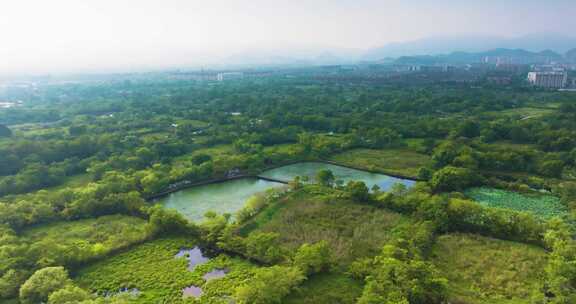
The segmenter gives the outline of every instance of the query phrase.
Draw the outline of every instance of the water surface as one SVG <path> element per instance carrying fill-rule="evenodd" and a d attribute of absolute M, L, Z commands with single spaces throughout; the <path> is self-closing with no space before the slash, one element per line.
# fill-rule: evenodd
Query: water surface
<path fill-rule="evenodd" d="M 188 219 L 197 222 L 202 221 L 206 212 L 213 211 L 219 214 L 228 213 L 234 214 L 243 207 L 247 199 L 257 193 L 264 192 L 269 189 L 283 186 L 283 184 L 266 181 L 253 178 L 244 178 L 220 183 L 198 186 L 178 191 L 158 200 L 165 208 L 175 209 L 182 214 Z"/>
<path fill-rule="evenodd" d="M 187 287 L 182 290 L 184 299 L 185 298 L 190 297 L 196 297 L 194 298 L 200 297 L 203 293 L 203 291 L 201 287 L 198 287 L 193 285 L 188 287 Z"/>
<path fill-rule="evenodd" d="M 337 180 L 341 180 L 345 183 L 352 181 L 362 181 L 367 185 L 370 190 L 375 184 L 379 186 L 381 190 L 386 191 L 395 183 L 400 183 L 410 187 L 414 185 L 415 181 L 406 179 L 397 178 L 381 174 L 377 174 L 368 172 L 330 164 L 315 162 L 304 162 L 285 166 L 269 170 L 262 173 L 261 176 L 284 181 L 288 181 L 292 180 L 297 176 L 308 176 L 311 182 L 313 181 L 318 171 L 323 170 L 331 170 L 335 176 Z"/>
<path fill-rule="evenodd" d="M 195 247 L 191 249 L 182 249 L 177 253 L 175 257 L 178 258 L 185 258 L 189 261 L 188 268 L 192 272 L 196 266 L 202 264 L 206 263 L 211 260 L 210 259 L 210 258 L 204 255 L 202 251 L 199 247 Z"/>

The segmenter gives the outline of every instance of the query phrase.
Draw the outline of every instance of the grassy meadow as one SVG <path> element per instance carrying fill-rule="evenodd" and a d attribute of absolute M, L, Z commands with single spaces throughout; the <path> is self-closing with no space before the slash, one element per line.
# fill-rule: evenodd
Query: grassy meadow
<path fill-rule="evenodd" d="M 418 177 L 418 169 L 429 164 L 429 156 L 404 148 L 398 148 L 396 149 L 375 150 L 367 149 L 355 149 L 338 154 L 330 158 L 330 160 L 343 164 L 367 170 L 404 176 L 414 178 Z"/>
<path fill-rule="evenodd" d="M 244 234 L 251 231 L 274 232 L 279 234 L 281 243 L 287 248 L 293 250 L 305 243 L 314 243 L 324 240 L 328 242 L 337 263 L 342 266 L 348 265 L 357 258 L 373 256 L 380 253 L 381 248 L 394 234 L 394 228 L 399 225 L 410 223 L 410 219 L 394 212 L 381 209 L 368 205 L 360 204 L 337 197 L 337 192 L 326 193 L 325 189 L 312 186 L 307 186 L 306 188 L 293 192 L 276 204 L 270 206 L 246 224 L 242 230 Z"/>
<path fill-rule="evenodd" d="M 65 257 L 68 261 L 82 260 L 86 258 L 94 258 L 102 256 L 114 251 L 145 240 L 147 236 L 146 227 L 146 221 L 139 218 L 121 215 L 112 215 L 110 216 L 104 216 L 94 219 L 89 219 L 66 222 L 57 222 L 38 226 L 24 230 L 21 234 L 21 239 L 23 243 L 28 243 L 33 244 L 31 250 L 40 252 L 46 259 L 51 260 L 57 263 Z"/>
<path fill-rule="evenodd" d="M 73 279 L 81 286 L 87 289 L 101 294 L 118 291 L 125 288 L 131 289 L 136 288 L 141 292 L 134 300 L 135 303 L 229 303 L 228 296 L 232 294 L 236 288 L 252 277 L 255 266 L 239 258 L 234 258 L 224 255 L 220 255 L 203 264 L 197 265 L 191 272 L 188 268 L 188 261 L 184 258 L 175 258 L 180 249 L 192 248 L 197 244 L 195 240 L 184 237 L 174 237 L 154 240 L 135 247 L 130 250 L 93 264 L 80 270 Z M 225 277 L 206 282 L 201 276 L 215 269 L 225 269 L 229 271 Z M 202 297 L 198 298 L 191 297 L 183 298 L 183 289 L 192 285 L 202 287 L 203 291 Z"/>
<path fill-rule="evenodd" d="M 283 304 L 354 304 L 361 294 L 363 287 L 363 282 L 351 278 L 343 274 L 333 273 L 324 273 L 315 275 L 309 278 L 294 292 L 289 295 L 283 300 Z"/>
<path fill-rule="evenodd" d="M 546 260 L 546 253 L 542 248 L 514 242 L 500 240 L 469 234 L 449 234 L 438 237 L 432 252 L 432 258 L 434 263 L 449 281 L 449 295 L 452 303 L 481 304 L 497 303 L 508 304 L 528 304 L 533 291 L 538 291 L 542 284 L 542 277 Z"/>

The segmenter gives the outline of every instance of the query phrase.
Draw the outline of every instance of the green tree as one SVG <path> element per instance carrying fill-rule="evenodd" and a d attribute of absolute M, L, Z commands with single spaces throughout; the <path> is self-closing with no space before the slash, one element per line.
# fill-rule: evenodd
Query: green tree
<path fill-rule="evenodd" d="M 252 232 L 245 240 L 246 251 L 246 255 L 251 258 L 267 263 L 272 263 L 277 262 L 283 259 L 284 255 L 282 251 L 279 246 L 278 241 L 279 235 L 276 233 Z"/>
<path fill-rule="evenodd" d="M 418 179 L 426 181 L 430 179 L 432 177 L 433 171 L 426 167 L 422 167 L 420 168 L 419 169 L 417 174 L 418 178 Z"/>
<path fill-rule="evenodd" d="M 90 300 L 91 296 L 88 292 L 76 286 L 69 285 L 65 287 L 50 294 L 48 300 L 48 304 L 75 304 L 80 303 L 83 301 Z"/>
<path fill-rule="evenodd" d="M 196 165 L 200 165 L 213 159 L 212 158 L 210 155 L 202 153 L 198 154 L 195 154 L 192 158 L 192 163 Z"/>
<path fill-rule="evenodd" d="M 311 133 L 302 133 L 298 134 L 298 142 L 303 148 L 305 153 L 311 153 L 313 149 L 315 138 L 315 136 Z"/>
<path fill-rule="evenodd" d="M 162 207 L 162 206 L 157 205 L 152 207 L 148 210 L 149 218 L 148 226 L 149 234 L 154 236 L 158 235 L 171 234 L 187 233 L 191 230 L 188 222 L 181 214 L 174 210 L 169 210 Z"/>
<path fill-rule="evenodd" d="M 69 279 L 68 272 L 62 267 L 46 267 L 35 272 L 20 288 L 20 301 L 25 304 L 34 304 L 46 301 L 51 293 L 61 289 L 72 283 L 73 282 Z"/>
<path fill-rule="evenodd" d="M 68 129 L 68 131 L 69 135 L 73 136 L 77 136 L 85 134 L 87 130 L 86 126 L 82 125 L 80 126 L 70 126 Z"/>
<path fill-rule="evenodd" d="M 25 280 L 25 274 L 20 271 L 14 270 L 15 269 L 10 269 L 3 274 L 0 278 L 0 298 L 10 298 L 14 297 L 18 294 L 18 290 L 20 286 Z M 2 248 L 7 250 L 7 247 Z M 4 258 L 4 256 L 0 255 L 1 256 Z"/>
<path fill-rule="evenodd" d="M 434 149 L 432 156 L 433 163 L 435 168 L 440 168 L 451 164 L 455 158 L 459 155 L 460 148 L 452 141 L 448 141 L 440 145 Z"/>
<path fill-rule="evenodd" d="M 554 294 L 550 302 L 554 304 L 561 304 L 576 303 L 576 242 L 572 237 L 571 229 L 566 223 L 556 217 L 547 224 L 551 227 L 545 234 L 545 240 L 547 247 L 552 250 L 549 254 L 548 263 L 545 269 L 546 273 L 546 281 L 549 293 Z"/>
<path fill-rule="evenodd" d="M 257 269 L 253 279 L 246 284 L 239 287 L 235 290 L 234 297 L 238 304 L 268 304 L 281 303 L 282 299 L 303 282 L 306 278 L 300 269 L 296 267 L 277 266 L 266 268 L 261 268 Z"/>
<path fill-rule="evenodd" d="M 476 137 L 480 135 L 480 128 L 477 122 L 468 120 L 470 121 L 466 121 L 459 126 L 457 130 L 457 135 L 463 137 L 472 138 Z"/>
<path fill-rule="evenodd" d="M 370 194 L 368 188 L 364 182 L 360 181 L 350 181 L 346 186 L 346 190 L 350 195 L 351 198 L 356 201 L 361 202 L 365 202 L 369 200 L 370 198 Z"/>
<path fill-rule="evenodd" d="M 446 300 L 447 284 L 446 280 L 440 277 L 438 272 L 432 264 L 421 260 L 418 256 L 414 253 L 415 249 L 405 248 L 394 245 L 385 245 L 381 254 L 374 259 L 373 266 L 366 280 L 366 284 L 362 295 L 357 303 L 360 304 L 396 304 L 400 303 L 409 304 L 438 304 L 442 303 Z M 405 241 L 399 243 L 409 247 L 411 245 Z M 362 265 L 370 265 L 364 261 Z M 360 266 L 360 270 L 364 268 Z"/>
<path fill-rule="evenodd" d="M 564 162 L 563 162 L 559 160 L 548 160 L 541 162 L 538 166 L 537 170 L 539 174 L 550 177 L 561 177 L 563 169 L 564 169 Z"/>
<path fill-rule="evenodd" d="M 317 273 L 329 270 L 331 263 L 331 252 L 327 242 L 326 241 L 322 241 L 315 244 L 303 244 L 298 250 L 294 258 L 294 266 L 300 268 L 304 273 L 308 275 Z"/>
<path fill-rule="evenodd" d="M 466 168 L 461 168 L 448 166 L 441 169 L 434 173 L 430 182 L 431 187 L 437 192 L 444 191 L 448 191 L 461 190 L 467 187 L 472 186 L 478 183 L 480 179 L 478 175 L 473 171 Z"/>
<path fill-rule="evenodd" d="M 335 179 L 335 177 L 332 171 L 327 169 L 323 169 L 323 170 L 318 171 L 316 176 L 316 180 L 320 185 L 328 187 L 332 187 L 334 183 Z"/>
<path fill-rule="evenodd" d="M 230 218 L 230 214 L 220 215 L 212 211 L 209 211 L 204 214 L 204 221 L 200 225 L 202 233 L 202 237 L 206 242 L 214 244 L 220 240 L 223 234 L 226 230 Z"/>

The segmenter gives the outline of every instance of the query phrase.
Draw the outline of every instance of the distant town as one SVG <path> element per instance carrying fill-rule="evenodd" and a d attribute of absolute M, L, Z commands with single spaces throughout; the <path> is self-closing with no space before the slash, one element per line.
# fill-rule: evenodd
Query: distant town
<path fill-rule="evenodd" d="M 480 53 L 470 53 L 456 52 L 445 55 L 408 56 L 396 58 L 387 58 L 377 61 L 367 61 L 350 64 L 315 65 L 275 65 L 238 68 L 194 68 L 135 73 L 101 74 L 91 74 L 67 76 L 58 76 L 46 75 L 8 80 L 0 80 L 0 108 L 11 108 L 20 106 L 23 100 L 31 100 L 36 94 L 38 85 L 51 85 L 139 80 L 159 77 L 168 80 L 205 82 L 209 84 L 232 81 L 253 80 L 278 77 L 299 79 L 306 81 L 354 83 L 418 85 L 439 83 L 468 85 L 473 87 L 492 86 L 504 87 L 509 86 L 549 90 L 559 90 L 576 91 L 576 48 L 562 55 L 551 51 L 545 51 L 536 53 L 517 49 L 496 49 Z"/>
<path fill-rule="evenodd" d="M 418 84 L 439 82 L 446 83 L 466 83 L 471 84 L 505 86 L 513 85 L 528 86 L 545 89 L 560 89 L 569 90 L 576 89 L 576 49 L 570 51 L 563 55 L 550 51 L 535 53 L 522 50 L 497 49 L 481 53 L 455 53 L 447 55 L 431 56 L 409 56 L 392 59 L 387 58 L 376 62 L 361 62 L 354 64 L 344 64 L 292 67 L 276 67 L 230 70 L 214 70 L 178 71 L 170 73 L 170 77 L 183 79 L 212 82 L 273 77 L 277 76 L 313 78 L 318 80 L 347 81 L 353 82 L 362 81 L 373 83 L 411 83 Z"/>

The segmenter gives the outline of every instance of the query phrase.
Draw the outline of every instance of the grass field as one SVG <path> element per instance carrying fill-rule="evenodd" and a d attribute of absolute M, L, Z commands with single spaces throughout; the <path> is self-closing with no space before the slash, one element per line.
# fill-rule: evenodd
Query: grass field
<path fill-rule="evenodd" d="M 297 144 L 279 144 L 277 145 L 276 145 L 264 147 L 264 151 L 267 153 L 290 153 L 296 151 L 298 151 L 302 149 L 301 145 Z"/>
<path fill-rule="evenodd" d="M 195 246 L 195 240 L 184 237 L 177 237 L 154 240 L 138 246 L 130 250 L 94 264 L 81 270 L 75 274 L 74 279 L 80 286 L 99 293 L 112 292 L 125 288 L 137 288 L 141 294 L 136 298 L 135 303 L 229 303 L 227 296 L 233 293 L 236 287 L 252 277 L 255 266 L 243 260 L 222 255 L 214 258 L 204 264 L 198 265 L 191 272 L 188 268 L 188 261 L 183 258 L 174 258 L 180 249 L 191 248 Z M 201 286 L 204 294 L 198 299 L 191 298 L 183 299 L 183 289 L 192 285 Z M 201 276 L 215 269 L 225 269 L 229 271 L 225 277 L 206 282 Z"/>
<path fill-rule="evenodd" d="M 232 145 L 228 144 L 221 144 L 223 145 L 218 145 L 207 148 L 203 148 L 187 154 L 177 157 L 173 160 L 173 164 L 177 164 L 180 162 L 190 162 L 193 156 L 200 154 L 205 154 L 213 156 L 222 155 L 233 154 L 233 149 Z"/>
<path fill-rule="evenodd" d="M 356 303 L 356 299 L 360 297 L 363 289 L 363 285 L 361 281 L 355 280 L 343 274 L 331 273 L 323 273 L 311 277 L 302 284 L 296 291 L 289 295 L 282 303 L 285 304 L 352 304 Z"/>
<path fill-rule="evenodd" d="M 450 234 L 439 237 L 433 249 L 432 256 L 433 261 L 442 273 L 449 281 L 449 292 L 452 303 L 483 304 L 495 303 L 510 304 L 516 304 L 531 303 L 530 298 L 533 291 L 539 290 L 546 260 L 546 254 L 544 250 L 534 246 L 468 234 Z"/>
<path fill-rule="evenodd" d="M 337 198 L 333 193 L 326 194 L 325 191 L 329 191 L 316 186 L 308 186 L 303 189 L 290 194 L 279 202 L 265 209 L 252 220 L 248 222 L 242 232 L 245 234 L 251 231 L 275 232 L 279 234 L 281 243 L 288 249 L 295 249 L 305 243 L 315 243 L 322 240 L 328 241 L 337 264 L 344 267 L 359 257 L 367 257 L 379 254 L 384 243 L 392 237 L 396 226 L 411 223 L 409 219 L 397 213 Z"/>
<path fill-rule="evenodd" d="M 567 208 L 561 203 L 560 199 L 552 195 L 538 194 L 529 195 L 525 194 L 521 194 L 509 191 L 492 188 L 481 187 L 479 188 L 472 188 L 465 191 L 466 195 L 483 205 L 496 208 L 501 208 L 528 212 L 543 219 L 548 219 L 557 216 L 561 217 L 568 214 Z"/>
<path fill-rule="evenodd" d="M 59 262 L 65 256 L 70 260 L 81 260 L 88 258 L 103 256 L 109 252 L 122 248 L 141 241 L 145 239 L 147 235 L 146 230 L 146 221 L 142 219 L 134 217 L 119 215 L 114 215 L 110 216 L 105 216 L 95 219 L 90 219 L 67 222 L 58 222 L 37 226 L 23 231 L 21 235 L 21 239 L 23 243 L 33 244 L 31 250 L 39 250 L 43 257 Z"/>
<path fill-rule="evenodd" d="M 343 164 L 363 169 L 415 178 L 417 177 L 419 168 L 427 165 L 430 161 L 429 156 L 415 152 L 411 150 L 399 148 L 397 149 L 374 150 L 366 149 L 354 149 L 331 157 L 330 160 Z"/>

